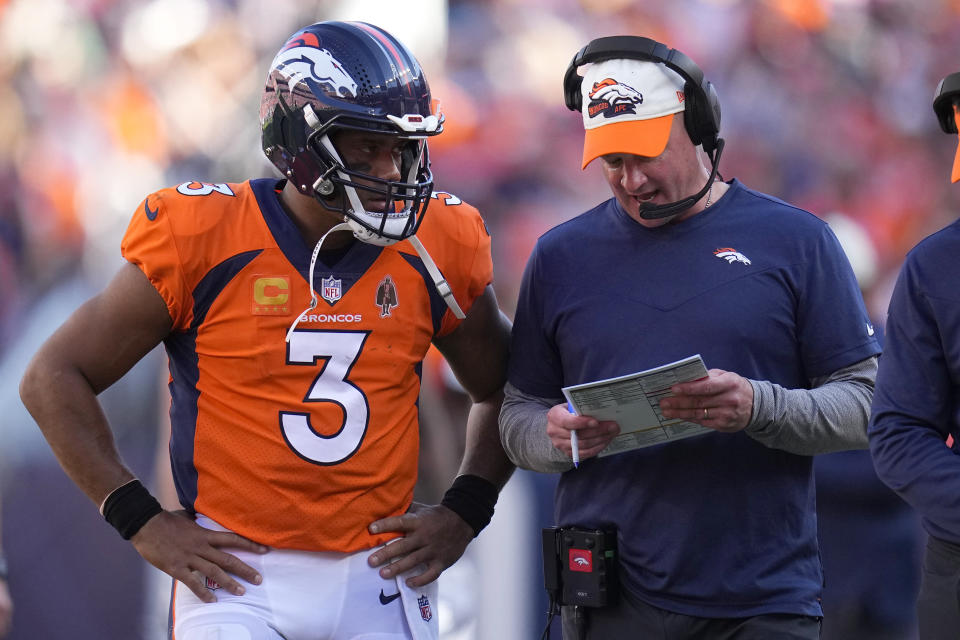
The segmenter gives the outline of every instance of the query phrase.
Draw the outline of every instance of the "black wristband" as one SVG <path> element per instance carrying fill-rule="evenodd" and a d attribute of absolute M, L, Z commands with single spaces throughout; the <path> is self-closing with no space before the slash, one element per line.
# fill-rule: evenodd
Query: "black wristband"
<path fill-rule="evenodd" d="M 103 514 L 108 523 L 116 529 L 124 539 L 128 540 L 139 531 L 142 526 L 151 518 L 163 510 L 160 504 L 138 480 L 134 480 L 113 491 L 104 501 Z"/>
<path fill-rule="evenodd" d="M 459 516 L 473 529 L 475 538 L 488 525 L 493 515 L 495 506 L 498 496 L 498 489 L 493 483 L 479 476 L 473 475 L 461 475 L 456 478 L 441 500 L 441 504 L 454 512 Z"/>
<path fill-rule="evenodd" d="M 0 552 L 0 581 L 7 581 L 9 576 L 8 569 L 8 564 L 6 559 L 4 555 Z"/>

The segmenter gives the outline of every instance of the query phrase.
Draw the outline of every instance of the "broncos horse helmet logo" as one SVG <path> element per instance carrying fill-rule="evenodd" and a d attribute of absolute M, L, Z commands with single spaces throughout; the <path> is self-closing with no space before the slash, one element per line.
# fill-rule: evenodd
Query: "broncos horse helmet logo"
<path fill-rule="evenodd" d="M 588 95 L 590 102 L 588 106 L 588 111 L 591 118 L 601 114 L 608 118 L 629 113 L 635 113 L 635 105 L 643 103 L 643 96 L 640 92 L 626 84 L 617 81 L 612 78 L 607 78 L 594 84 Z"/>
<path fill-rule="evenodd" d="M 714 251 L 714 255 L 719 258 L 725 259 L 728 263 L 732 264 L 736 262 L 742 263 L 749 266 L 752 262 L 742 253 L 732 248 L 720 248 Z"/>
<path fill-rule="evenodd" d="M 270 67 L 283 75 L 291 88 L 302 82 L 315 82 L 328 93 L 338 97 L 356 98 L 357 94 L 357 84 L 344 69 L 340 62 L 334 58 L 330 52 L 320 47 L 316 35 L 307 33 L 302 38 L 292 41 L 288 47 L 278 53 Z"/>

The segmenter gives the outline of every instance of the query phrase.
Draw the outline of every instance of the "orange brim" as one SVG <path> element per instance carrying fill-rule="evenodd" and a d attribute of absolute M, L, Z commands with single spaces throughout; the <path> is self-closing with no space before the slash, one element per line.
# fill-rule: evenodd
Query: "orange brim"
<path fill-rule="evenodd" d="M 958 147 L 954 161 L 952 172 L 951 181 L 954 183 L 960 181 L 960 134 L 958 134 Z M 958 127 L 958 132 L 960 132 L 960 107 L 955 102 L 954 107 L 954 120 Z"/>
<path fill-rule="evenodd" d="M 582 170 L 596 158 L 607 154 L 622 153 L 650 157 L 657 157 L 664 151 L 670 135 L 671 127 L 675 113 L 656 118 L 608 124 L 592 129 L 586 129 L 582 162 Z"/>

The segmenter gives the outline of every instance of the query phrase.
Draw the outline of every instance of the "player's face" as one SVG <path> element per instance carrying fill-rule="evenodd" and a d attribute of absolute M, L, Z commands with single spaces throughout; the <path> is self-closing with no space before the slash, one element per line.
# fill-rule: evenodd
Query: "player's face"
<path fill-rule="evenodd" d="M 384 180 L 399 181 L 401 177 L 402 150 L 411 142 L 391 135 L 349 130 L 342 130 L 332 135 L 332 141 L 347 167 L 353 171 L 367 174 Z M 381 191 L 370 191 L 358 188 L 357 193 L 365 210 L 372 212 L 383 212 L 386 207 L 386 198 Z M 376 186 L 374 183 L 356 179 L 355 183 Z"/>
<path fill-rule="evenodd" d="M 640 203 L 662 205 L 684 199 L 702 188 L 707 178 L 704 168 L 697 156 L 697 150 L 691 142 L 683 125 L 682 114 L 676 114 L 667 146 L 659 156 L 652 157 L 621 153 L 601 156 L 601 164 L 604 176 L 617 200 L 629 216 L 645 227 L 652 228 L 686 219 L 704 208 L 700 202 L 675 216 L 657 219 L 645 219 L 640 216 Z"/>

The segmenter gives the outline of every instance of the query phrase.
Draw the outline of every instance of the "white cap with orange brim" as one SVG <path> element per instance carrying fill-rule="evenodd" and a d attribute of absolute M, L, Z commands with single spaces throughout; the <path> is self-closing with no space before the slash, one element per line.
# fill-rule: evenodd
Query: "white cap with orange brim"
<path fill-rule="evenodd" d="M 582 168 L 601 155 L 623 153 L 651 157 L 659 156 L 664 150 L 670 135 L 673 115 L 684 110 L 684 81 L 681 76 L 661 63 L 631 59 L 615 59 L 591 64 L 585 71 L 581 85 L 582 99 L 582 112 L 585 134 Z"/>

